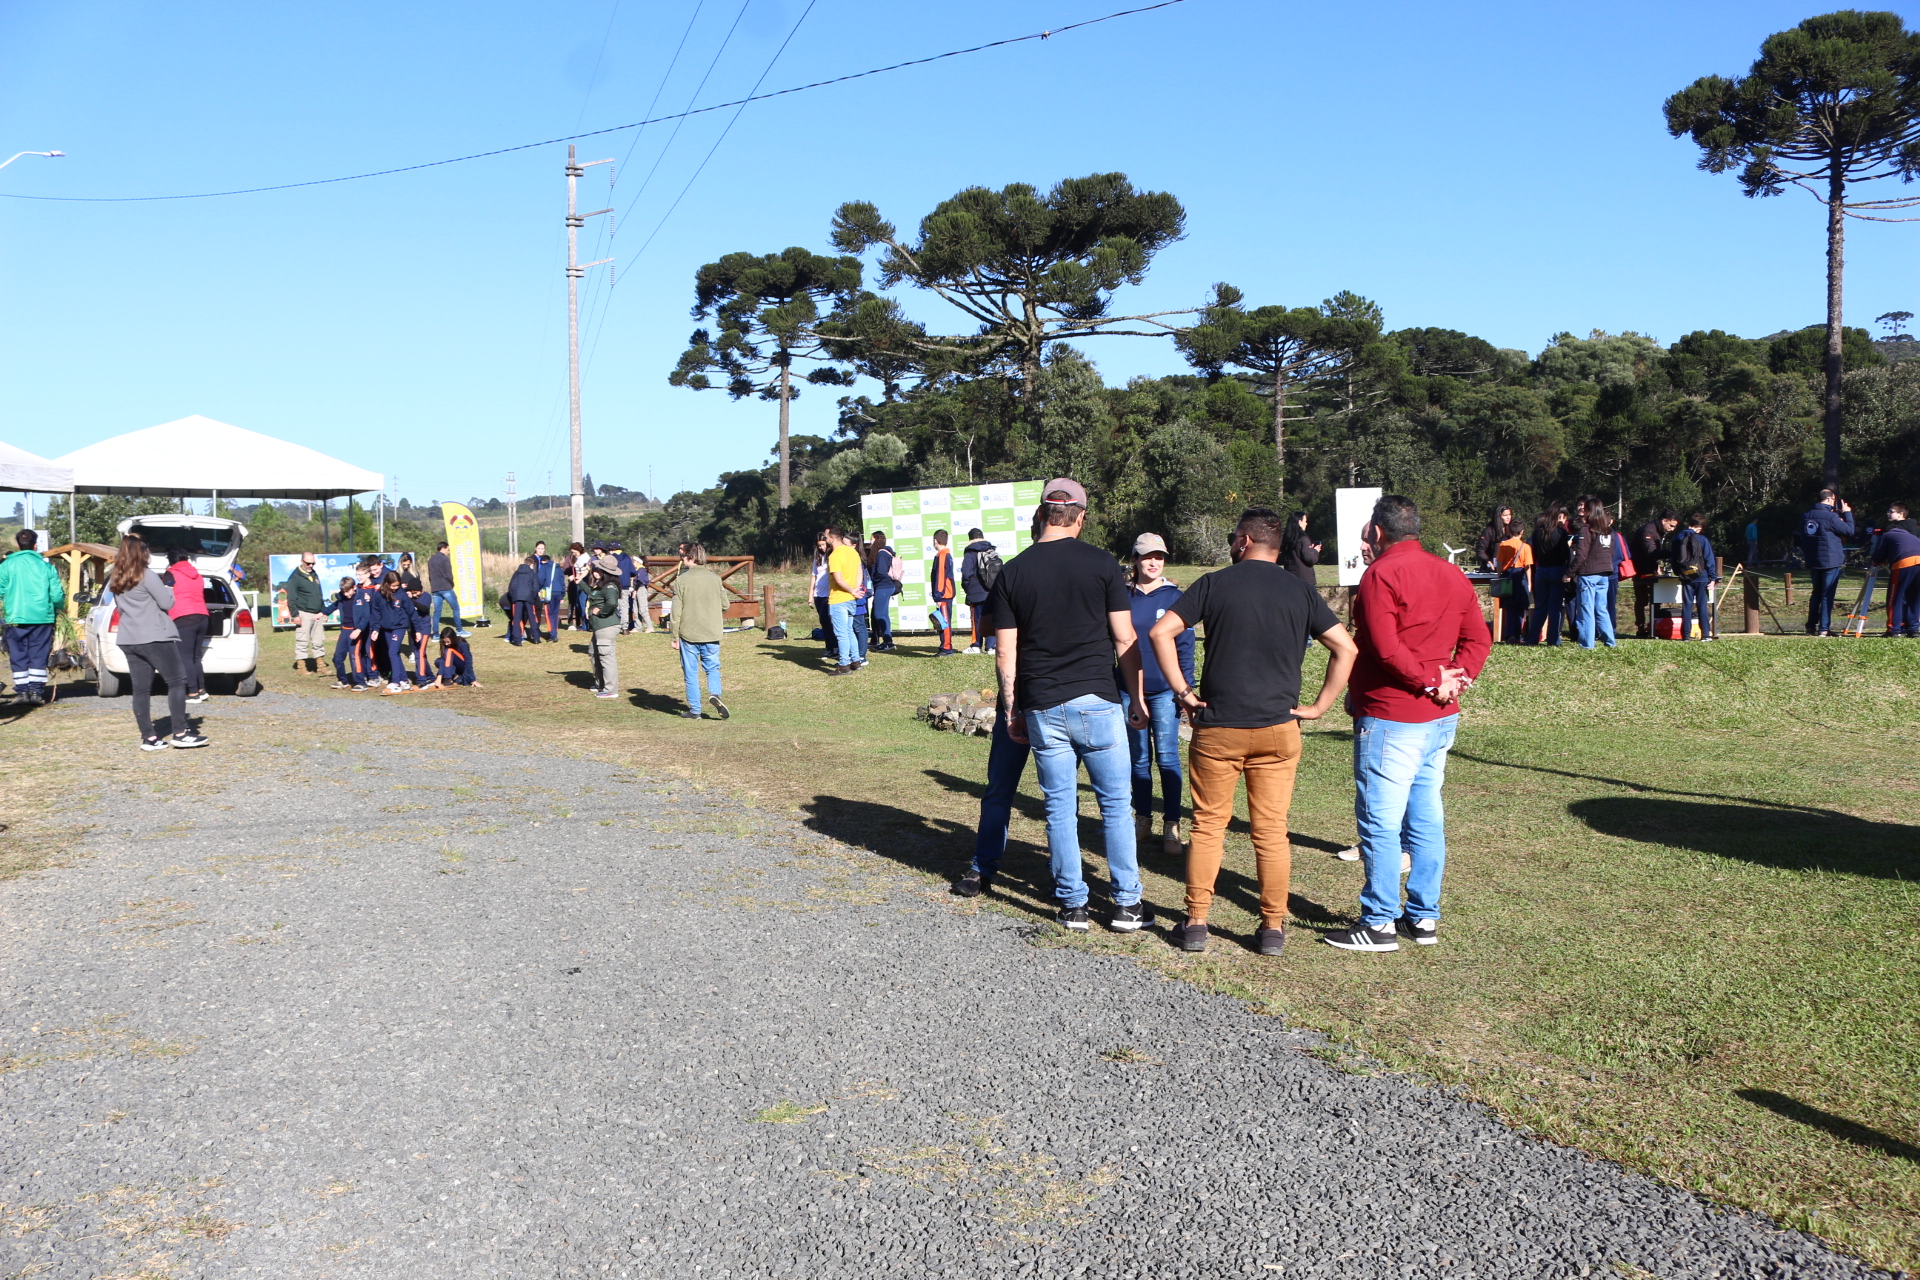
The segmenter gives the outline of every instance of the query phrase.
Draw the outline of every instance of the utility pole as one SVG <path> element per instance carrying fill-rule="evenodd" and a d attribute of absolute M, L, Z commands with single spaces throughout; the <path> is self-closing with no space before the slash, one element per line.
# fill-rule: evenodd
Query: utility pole
<path fill-rule="evenodd" d="M 516 560 L 519 555 L 517 501 L 515 485 L 515 473 L 510 471 L 507 476 L 507 527 L 508 555 Z"/>
<path fill-rule="evenodd" d="M 612 158 L 582 163 L 577 161 L 575 145 L 569 144 L 567 166 L 567 253 L 571 452 L 571 540 L 584 542 L 584 507 L 581 432 L 578 312 L 578 282 L 587 268 L 612 262 L 611 257 L 580 265 L 577 260 L 577 235 L 586 218 L 613 213 L 611 207 L 584 214 L 577 212 L 577 180 L 586 167 L 613 163 Z"/>

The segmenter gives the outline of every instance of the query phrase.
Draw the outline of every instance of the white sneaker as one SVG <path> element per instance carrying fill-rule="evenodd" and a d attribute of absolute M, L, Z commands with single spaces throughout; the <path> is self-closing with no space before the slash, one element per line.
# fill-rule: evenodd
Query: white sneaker
<path fill-rule="evenodd" d="M 963 651 L 964 655 L 977 655 L 982 652 L 978 646 L 970 646 Z"/>
<path fill-rule="evenodd" d="M 1358 846 L 1352 846 L 1340 850 L 1334 855 L 1336 859 L 1347 862 L 1356 862 L 1360 860 L 1361 854 Z"/>
<path fill-rule="evenodd" d="M 1164 852 L 1171 855 L 1177 855 L 1183 851 L 1183 844 L 1180 832 L 1180 823 L 1178 819 L 1167 819 L 1164 823 L 1162 840 Z"/>

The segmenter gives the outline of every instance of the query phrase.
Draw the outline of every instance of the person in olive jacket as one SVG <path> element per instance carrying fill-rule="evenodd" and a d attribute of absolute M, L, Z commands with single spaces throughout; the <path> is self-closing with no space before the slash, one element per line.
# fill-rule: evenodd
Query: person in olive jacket
<path fill-rule="evenodd" d="M 301 555 L 300 564 L 289 576 L 284 585 L 289 612 L 293 614 L 295 625 L 294 669 L 317 673 L 319 660 L 324 650 L 324 624 L 327 607 L 324 590 L 319 582 L 314 552 L 306 552 Z"/>
<path fill-rule="evenodd" d="M 54 637 L 55 612 L 66 599 L 57 570 L 37 551 L 37 532 L 24 528 L 15 535 L 17 549 L 0 562 L 0 606 L 5 612 L 5 643 L 11 662 L 15 698 L 31 706 L 45 703 L 49 661 Z"/>

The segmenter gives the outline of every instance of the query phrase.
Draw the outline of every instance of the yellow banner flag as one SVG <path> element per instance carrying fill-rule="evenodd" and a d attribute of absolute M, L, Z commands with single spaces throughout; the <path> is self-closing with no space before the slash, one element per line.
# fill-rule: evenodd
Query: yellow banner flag
<path fill-rule="evenodd" d="M 478 620 L 486 617 L 481 574 L 480 539 L 477 521 L 469 508 L 460 504 L 443 502 L 441 506 L 462 623 L 469 619 Z"/>

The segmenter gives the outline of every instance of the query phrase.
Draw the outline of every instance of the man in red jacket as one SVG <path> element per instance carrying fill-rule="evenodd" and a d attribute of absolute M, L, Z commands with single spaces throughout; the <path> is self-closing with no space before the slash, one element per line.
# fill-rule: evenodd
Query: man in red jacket
<path fill-rule="evenodd" d="M 1360 652 L 1351 677 L 1347 706 L 1353 716 L 1357 822 L 1366 877 L 1358 926 L 1325 937 L 1330 945 L 1352 951 L 1384 952 L 1398 950 L 1397 930 L 1423 946 L 1436 943 L 1445 848 L 1442 788 L 1446 758 L 1458 725 L 1458 698 L 1479 675 L 1491 650 L 1490 635 L 1475 592 L 1459 568 L 1423 550 L 1418 540 L 1420 517 L 1412 500 L 1392 495 L 1379 499 L 1364 535 L 1373 557 L 1358 587 L 1352 615 Z M 1403 848 L 1412 857 L 1404 912 L 1401 906 L 1400 875 Z"/>

